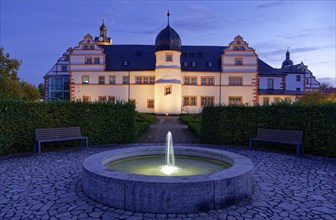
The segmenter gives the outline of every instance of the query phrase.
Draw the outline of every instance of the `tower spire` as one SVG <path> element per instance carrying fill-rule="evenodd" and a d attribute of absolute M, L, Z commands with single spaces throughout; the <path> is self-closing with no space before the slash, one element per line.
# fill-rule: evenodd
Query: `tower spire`
<path fill-rule="evenodd" d="M 105 18 L 102 18 L 102 22 L 104 25 Z"/>
<path fill-rule="evenodd" d="M 169 25 L 169 18 L 170 16 L 169 9 L 167 14 L 168 20 L 168 27 Z"/>

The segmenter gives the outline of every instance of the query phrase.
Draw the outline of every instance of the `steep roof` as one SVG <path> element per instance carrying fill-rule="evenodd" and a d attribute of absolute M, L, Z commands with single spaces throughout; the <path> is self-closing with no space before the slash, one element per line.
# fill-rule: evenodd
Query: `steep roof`
<path fill-rule="evenodd" d="M 136 71 L 155 70 L 155 64 L 156 60 L 155 53 L 155 45 L 101 45 L 106 55 L 106 71 Z M 181 71 L 194 71 L 217 72 L 221 72 L 221 56 L 226 46 L 181 46 Z M 258 58 L 258 70 L 260 75 L 278 75 L 280 76 L 285 74 L 270 66 Z"/>

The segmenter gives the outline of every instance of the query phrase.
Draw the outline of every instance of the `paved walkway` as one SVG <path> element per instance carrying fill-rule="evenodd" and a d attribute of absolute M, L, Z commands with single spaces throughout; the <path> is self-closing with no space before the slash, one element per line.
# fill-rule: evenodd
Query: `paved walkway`
<path fill-rule="evenodd" d="M 222 210 L 216 210 L 204 213 L 180 214 L 165 214 L 137 213 L 111 208 L 91 200 L 84 195 L 81 188 L 81 179 L 82 163 L 84 159 L 93 154 L 114 148 L 133 147 L 137 144 L 130 145 L 115 145 L 90 147 L 89 151 L 77 148 L 60 151 L 47 152 L 40 155 L 18 155 L 14 157 L 0 156 L 0 219 L 63 219 L 126 219 L 130 220 L 171 219 L 179 220 L 204 219 L 336 219 L 336 159 L 326 158 L 308 155 L 298 157 L 293 153 L 283 153 L 258 151 L 252 151 L 245 148 L 216 146 L 201 146 L 221 149 L 234 152 L 250 158 L 255 163 L 255 191 L 251 199 Z"/>
<path fill-rule="evenodd" d="M 165 143 L 166 136 L 169 130 L 172 134 L 174 143 L 198 143 L 198 141 L 189 130 L 187 125 L 180 121 L 178 116 L 157 116 L 158 120 L 150 126 L 148 130 L 141 136 L 137 142 L 140 143 Z"/>

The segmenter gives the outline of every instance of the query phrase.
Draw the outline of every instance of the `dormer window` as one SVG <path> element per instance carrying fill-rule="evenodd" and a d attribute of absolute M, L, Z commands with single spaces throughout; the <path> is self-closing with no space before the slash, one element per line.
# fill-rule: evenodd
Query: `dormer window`
<path fill-rule="evenodd" d="M 166 62 L 172 62 L 173 60 L 173 54 L 171 53 L 167 53 L 165 54 L 166 56 Z"/>
<path fill-rule="evenodd" d="M 65 61 L 69 61 L 69 55 L 65 55 L 64 58 Z"/>
<path fill-rule="evenodd" d="M 208 67 L 212 67 L 212 62 L 208 62 Z"/>
<path fill-rule="evenodd" d="M 88 45 L 83 45 L 83 50 L 88 50 L 89 46 L 88 48 Z"/>
<path fill-rule="evenodd" d="M 233 49 L 234 51 L 238 50 L 238 46 L 234 46 Z"/>
<path fill-rule="evenodd" d="M 196 62 L 193 61 L 192 63 L 192 67 L 196 67 Z"/>
<path fill-rule="evenodd" d="M 235 65 L 243 65 L 243 58 L 235 58 Z"/>
<path fill-rule="evenodd" d="M 241 40 L 240 42 L 238 39 L 237 44 L 241 44 Z"/>
<path fill-rule="evenodd" d="M 240 46 L 239 49 L 240 50 L 245 50 L 245 47 L 244 46 Z"/>
<path fill-rule="evenodd" d="M 189 66 L 188 65 L 188 62 L 184 62 L 183 65 L 185 67 Z"/>
<path fill-rule="evenodd" d="M 94 50 L 94 45 L 89 45 L 89 49 L 92 50 Z"/>
<path fill-rule="evenodd" d="M 126 59 L 123 63 L 124 66 L 128 66 L 128 61 Z"/>

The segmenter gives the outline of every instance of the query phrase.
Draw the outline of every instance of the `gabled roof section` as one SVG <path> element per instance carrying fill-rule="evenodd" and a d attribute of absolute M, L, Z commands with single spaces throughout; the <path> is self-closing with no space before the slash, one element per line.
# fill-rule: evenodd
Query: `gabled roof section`
<path fill-rule="evenodd" d="M 307 69 L 307 65 L 306 67 L 302 62 L 299 64 L 288 66 L 286 66 L 280 69 L 277 69 L 280 71 L 284 73 L 305 73 Z"/>
<path fill-rule="evenodd" d="M 272 76 L 280 76 L 287 75 L 283 72 L 279 71 L 279 70 L 272 67 L 263 61 L 259 59 L 258 60 L 258 71 L 259 75 Z"/>

